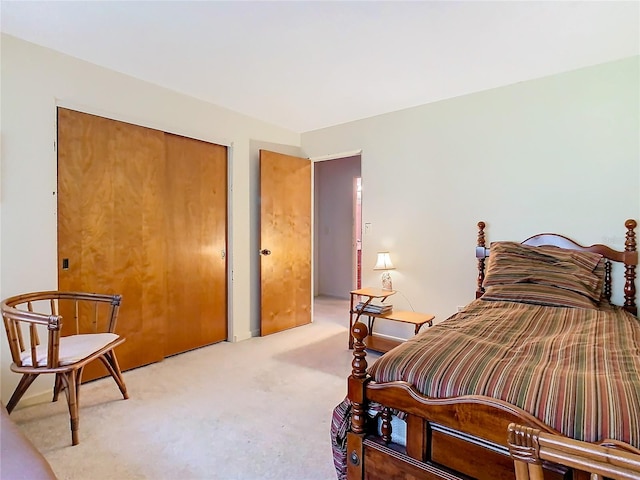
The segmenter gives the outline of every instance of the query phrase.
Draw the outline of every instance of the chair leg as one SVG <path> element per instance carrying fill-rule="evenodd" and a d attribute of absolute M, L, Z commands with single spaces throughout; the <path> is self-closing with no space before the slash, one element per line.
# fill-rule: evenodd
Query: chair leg
<path fill-rule="evenodd" d="M 58 400 L 59 393 L 64 389 L 64 384 L 60 378 L 61 374 L 60 373 L 56 373 L 54 386 L 53 397 L 52 401 L 55 402 Z"/>
<path fill-rule="evenodd" d="M 125 383 L 114 351 L 112 350 L 99 357 L 100 359 L 116 382 L 125 400 L 129 398 Z"/>
<path fill-rule="evenodd" d="M 84 370 L 84 366 L 83 366 L 76 371 L 75 380 L 76 389 L 75 390 L 76 404 L 79 412 L 80 398 L 80 388 L 82 375 Z"/>
<path fill-rule="evenodd" d="M 8 413 L 11 413 L 17 404 L 29 387 L 33 382 L 40 374 L 29 374 L 27 373 L 23 375 L 6 406 Z"/>
<path fill-rule="evenodd" d="M 516 480 L 530 480 L 529 473 L 529 468 L 528 464 L 523 461 L 519 460 L 514 460 L 515 471 L 516 475 Z"/>
<path fill-rule="evenodd" d="M 532 480 L 544 480 L 544 473 L 541 464 L 534 464 L 530 463 L 529 465 L 528 463 L 529 471 L 529 479 Z"/>
<path fill-rule="evenodd" d="M 79 442 L 78 434 L 79 426 L 79 419 L 77 397 L 77 390 L 78 382 L 77 384 L 78 375 L 76 370 L 72 370 L 60 376 L 65 384 L 65 391 L 67 399 L 70 417 L 70 425 L 72 437 L 72 445 L 77 445 Z"/>

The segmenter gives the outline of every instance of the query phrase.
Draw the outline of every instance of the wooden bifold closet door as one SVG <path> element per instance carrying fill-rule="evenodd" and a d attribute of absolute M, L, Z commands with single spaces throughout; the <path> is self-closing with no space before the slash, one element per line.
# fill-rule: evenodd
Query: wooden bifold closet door
<path fill-rule="evenodd" d="M 117 351 L 121 367 L 127 369 L 158 361 L 167 356 L 227 339 L 226 233 L 227 229 L 227 153 L 225 147 L 75 111 L 58 108 L 58 289 L 123 294 L 117 331 L 128 339 Z M 85 378 L 95 377 L 107 372 L 100 365 L 85 374 Z"/>

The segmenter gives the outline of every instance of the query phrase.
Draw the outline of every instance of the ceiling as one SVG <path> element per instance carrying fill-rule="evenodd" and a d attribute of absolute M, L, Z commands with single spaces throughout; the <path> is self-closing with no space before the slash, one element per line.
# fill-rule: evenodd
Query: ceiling
<path fill-rule="evenodd" d="M 640 1 L 585 1 L 353 1 L 28 1 L 0 0 L 0 15 L 2 32 L 262 120 L 300 133 L 461 95 L 640 54 Z"/>

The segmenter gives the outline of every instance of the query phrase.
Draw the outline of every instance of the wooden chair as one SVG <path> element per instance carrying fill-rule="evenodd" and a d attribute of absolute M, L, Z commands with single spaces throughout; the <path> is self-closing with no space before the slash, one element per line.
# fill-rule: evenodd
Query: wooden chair
<path fill-rule="evenodd" d="M 57 401 L 60 391 L 64 390 L 68 402 L 73 446 L 78 444 L 79 415 L 78 411 L 79 389 L 84 366 L 98 358 L 116 382 L 124 398 L 128 398 L 126 387 L 113 349 L 126 340 L 114 332 L 122 296 L 74 292 L 45 291 L 14 296 L 3 301 L 0 305 L 13 362 L 10 370 L 23 375 L 5 408 L 10 413 L 39 374 L 55 374 L 53 401 Z M 75 321 L 66 323 L 62 333 L 63 315 Z M 41 346 L 39 335 L 47 336 L 47 342 Z M 41 331 L 46 328 L 46 333 Z"/>
<path fill-rule="evenodd" d="M 518 425 L 511 423 L 508 428 L 508 441 L 510 453 L 514 461 L 516 476 L 516 480 L 543 480 L 542 460 L 548 461 L 576 469 L 589 474 L 591 480 L 601 480 L 605 478 L 615 479 L 636 480 L 640 479 L 640 450 L 622 442 L 608 441 L 598 445 L 544 432 L 533 428 Z"/>

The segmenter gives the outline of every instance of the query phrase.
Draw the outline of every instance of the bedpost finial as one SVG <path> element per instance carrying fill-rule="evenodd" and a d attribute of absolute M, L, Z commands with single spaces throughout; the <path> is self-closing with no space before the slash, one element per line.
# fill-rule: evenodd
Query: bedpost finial
<path fill-rule="evenodd" d="M 476 247 L 476 251 L 478 274 L 477 281 L 476 298 L 479 298 L 484 293 L 483 284 L 485 273 L 485 261 L 486 251 L 484 247 L 486 246 L 485 234 L 484 230 L 486 226 L 485 221 L 481 221 L 477 222 L 478 230 Z M 480 248 L 481 250 L 481 255 L 477 255 Z"/>
<path fill-rule="evenodd" d="M 625 222 L 625 226 L 627 229 L 625 241 L 625 251 L 629 251 L 631 252 L 636 251 L 637 246 L 636 239 L 636 235 L 634 230 L 638 223 L 633 219 L 629 219 Z"/>
<path fill-rule="evenodd" d="M 366 378 L 366 372 L 368 365 L 367 365 L 364 339 L 365 339 L 369 332 L 367 326 L 363 323 L 358 321 L 352 328 L 352 333 L 355 339 L 353 346 L 352 376 L 359 379 L 362 379 Z"/>
<path fill-rule="evenodd" d="M 366 325 L 364 323 L 360 322 L 356 322 L 352 328 L 352 333 L 354 337 L 355 338 L 361 342 L 365 339 L 368 334 L 368 329 Z"/>
<path fill-rule="evenodd" d="M 635 229 L 637 225 L 636 219 L 629 219 L 624 223 L 627 229 L 625 241 L 625 252 L 630 252 L 635 253 L 635 260 L 629 262 L 625 261 L 625 274 L 624 296 L 625 300 L 623 308 L 634 315 L 637 315 L 637 306 L 635 302 L 636 292 L 635 282 L 636 278 L 637 250 L 637 245 Z"/>
<path fill-rule="evenodd" d="M 485 246 L 485 236 L 484 229 L 486 225 L 485 222 L 481 221 L 476 225 L 478 226 L 477 245 L 478 246 Z"/>

